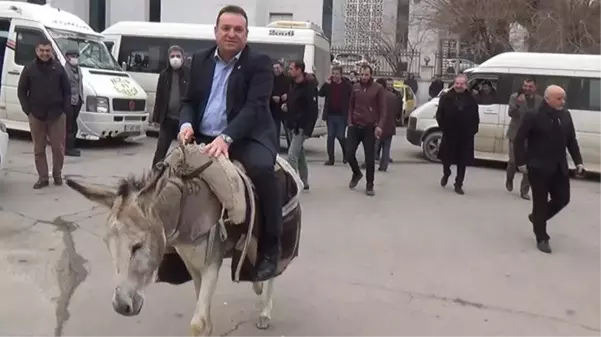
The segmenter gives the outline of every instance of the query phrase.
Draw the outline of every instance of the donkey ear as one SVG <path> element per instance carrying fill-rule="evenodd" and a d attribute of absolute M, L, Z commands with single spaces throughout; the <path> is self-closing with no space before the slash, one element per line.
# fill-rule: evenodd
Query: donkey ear
<path fill-rule="evenodd" d="M 110 208 L 112 207 L 114 202 L 117 197 L 117 193 L 109 188 L 97 186 L 83 184 L 69 178 L 66 181 L 67 186 L 76 191 L 82 195 L 89 200 L 104 206 Z"/>

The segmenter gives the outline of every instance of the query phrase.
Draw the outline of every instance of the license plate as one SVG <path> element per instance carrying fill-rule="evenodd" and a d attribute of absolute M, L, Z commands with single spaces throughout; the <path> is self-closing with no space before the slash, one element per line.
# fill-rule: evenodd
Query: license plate
<path fill-rule="evenodd" d="M 125 132 L 138 131 L 138 132 L 141 131 L 141 126 L 139 125 L 125 125 L 124 130 Z"/>

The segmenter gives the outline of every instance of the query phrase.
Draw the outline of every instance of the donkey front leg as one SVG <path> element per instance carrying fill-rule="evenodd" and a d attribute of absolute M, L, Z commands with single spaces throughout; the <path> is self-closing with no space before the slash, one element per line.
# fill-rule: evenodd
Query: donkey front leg
<path fill-rule="evenodd" d="M 271 316 L 273 305 L 272 297 L 273 293 L 274 277 L 266 281 L 261 284 L 262 292 L 258 292 L 258 284 L 253 285 L 257 294 L 261 296 L 261 311 L 256 325 L 258 329 L 266 329 L 269 327 L 271 320 Z"/>
<path fill-rule="evenodd" d="M 212 332 L 212 324 L 210 316 L 211 303 L 216 287 L 219 275 L 219 271 L 223 260 L 221 253 L 214 253 L 214 257 L 210 263 L 202 268 L 200 272 L 201 280 L 200 289 L 194 314 L 191 321 L 191 334 L 194 336 L 209 336 Z"/>

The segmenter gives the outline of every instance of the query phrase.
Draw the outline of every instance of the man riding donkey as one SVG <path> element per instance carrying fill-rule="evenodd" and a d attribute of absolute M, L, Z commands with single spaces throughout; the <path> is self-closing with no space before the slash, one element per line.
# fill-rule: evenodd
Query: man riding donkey
<path fill-rule="evenodd" d="M 273 82 L 270 58 L 251 49 L 246 45 L 247 31 L 247 14 L 239 6 L 226 6 L 218 14 L 215 30 L 217 45 L 209 50 L 195 53 L 192 59 L 189 86 L 183 98 L 178 139 L 181 144 L 173 150 L 147 174 L 141 177 L 132 176 L 121 181 L 117 189 L 88 185 L 68 179 L 67 185 L 85 197 L 110 209 L 105 240 L 114 263 L 117 283 L 112 298 L 114 311 L 127 317 L 139 314 L 143 304 L 142 290 L 155 281 L 179 285 L 193 279 L 197 296 L 197 304 L 191 322 L 193 335 L 211 335 L 210 303 L 215 290 L 223 259 L 232 257 L 232 281 L 252 281 L 255 293 L 262 296 L 262 307 L 257 327 L 267 328 L 271 319 L 273 278 L 281 274 L 298 254 L 301 220 L 301 211 L 298 197 L 303 187 L 300 177 L 286 161 L 277 155 L 277 137 L 269 108 Z"/>

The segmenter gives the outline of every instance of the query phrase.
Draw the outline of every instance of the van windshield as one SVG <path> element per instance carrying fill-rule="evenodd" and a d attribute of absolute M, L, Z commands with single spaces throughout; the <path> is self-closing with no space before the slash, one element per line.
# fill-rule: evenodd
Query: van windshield
<path fill-rule="evenodd" d="M 80 54 L 79 59 L 79 65 L 82 67 L 108 70 L 123 71 L 113 57 L 104 43 L 100 39 L 93 36 L 52 29 L 47 29 L 61 51 L 64 55 L 68 50 L 78 50 Z"/>

